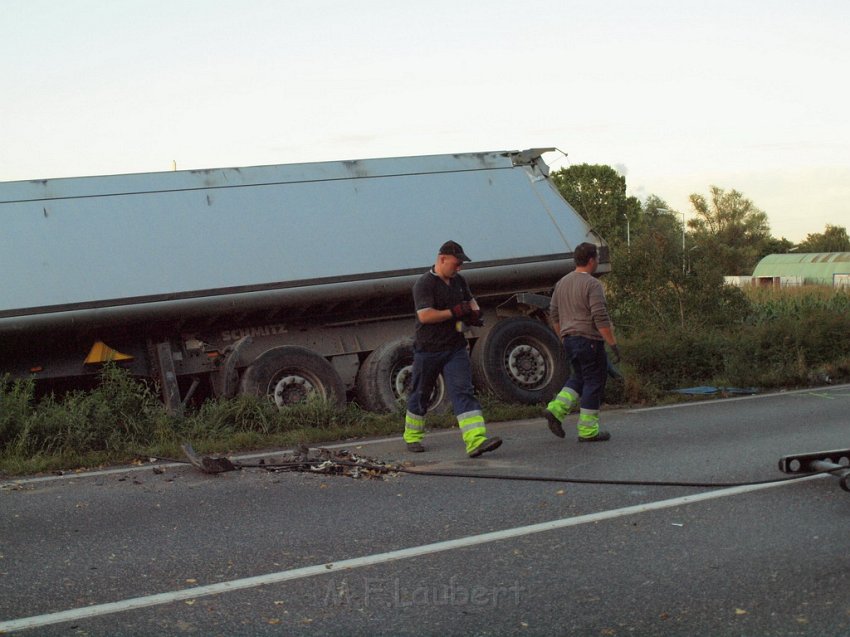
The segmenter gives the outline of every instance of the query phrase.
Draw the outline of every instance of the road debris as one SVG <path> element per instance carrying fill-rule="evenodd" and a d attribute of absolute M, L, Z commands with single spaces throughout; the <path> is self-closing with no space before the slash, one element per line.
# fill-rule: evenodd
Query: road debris
<path fill-rule="evenodd" d="M 302 444 L 294 450 L 275 457 L 263 458 L 255 463 L 234 462 L 225 457 L 199 456 L 188 442 L 180 445 L 191 464 L 204 473 L 215 474 L 248 468 L 259 468 L 271 472 L 296 472 L 315 473 L 327 475 L 339 475 L 356 479 L 382 479 L 386 475 L 397 475 L 399 467 L 371 458 L 358 455 L 346 449 L 333 451 L 325 448 L 312 449 Z"/>
<path fill-rule="evenodd" d="M 200 470 L 205 473 L 214 474 L 235 470 L 238 467 L 228 459 L 224 457 L 217 457 L 215 458 L 207 456 L 199 457 L 189 443 L 182 443 L 181 448 L 191 464 Z"/>
<path fill-rule="evenodd" d="M 317 473 L 328 475 L 340 475 L 356 479 L 382 479 L 386 475 L 397 475 L 397 467 L 372 458 L 358 455 L 346 449 L 342 449 L 333 451 L 325 448 L 312 449 L 302 445 L 290 453 L 285 454 L 279 462 L 266 462 L 261 466 L 268 471 L 279 472 L 291 471 Z"/>

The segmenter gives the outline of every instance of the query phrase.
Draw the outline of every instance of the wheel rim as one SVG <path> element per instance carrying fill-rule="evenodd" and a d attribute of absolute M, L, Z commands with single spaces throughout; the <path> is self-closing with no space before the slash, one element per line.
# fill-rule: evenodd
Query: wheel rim
<path fill-rule="evenodd" d="M 410 394 L 410 387 L 412 380 L 412 364 L 405 364 L 393 370 L 391 381 L 394 394 L 397 399 L 404 399 Z"/>
<path fill-rule="evenodd" d="M 534 341 L 524 340 L 512 342 L 505 350 L 504 365 L 509 378 L 516 385 L 524 389 L 531 390 L 540 389 L 547 385 L 551 378 L 554 366 L 548 355 L 547 350 Z"/>
<path fill-rule="evenodd" d="M 391 376 L 391 385 L 396 399 L 400 401 L 406 401 L 411 389 L 413 364 L 409 362 L 402 363 L 393 369 Z M 440 402 L 443 398 L 445 394 L 445 385 L 442 376 L 439 376 L 429 399 L 428 404 L 429 409 Z"/>
<path fill-rule="evenodd" d="M 316 387 L 310 379 L 298 374 L 289 374 L 280 378 L 276 383 L 272 393 L 275 404 L 279 407 L 290 405 L 306 401 L 312 393 L 316 392 Z"/>

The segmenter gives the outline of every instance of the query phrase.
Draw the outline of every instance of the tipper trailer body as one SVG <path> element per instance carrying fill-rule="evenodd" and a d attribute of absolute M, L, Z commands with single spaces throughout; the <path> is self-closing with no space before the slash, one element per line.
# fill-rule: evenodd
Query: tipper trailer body
<path fill-rule="evenodd" d="M 0 268 L 6 275 L 0 306 L 0 373 L 67 382 L 94 377 L 105 360 L 160 383 L 168 409 L 177 413 L 198 387 L 206 386 L 216 395 L 267 394 L 282 406 L 315 392 L 341 403 L 353 396 L 368 410 L 395 410 L 409 380 L 413 327 L 412 283 L 433 264 L 439 246 L 448 239 L 459 241 L 473 260 L 462 270 L 483 310 L 485 326 L 468 329 L 476 385 L 508 401 L 535 402 L 558 386 L 567 371 L 558 340 L 545 323 L 546 297 L 558 279 L 574 267 L 572 255 L 575 245 L 587 240 L 602 247 L 600 273 L 609 270 L 605 243 L 556 191 L 541 156 L 546 148 L 526 151 L 505 151 L 57 179 L 0 183 Z M 435 409 L 447 406 L 441 385 L 431 402 Z"/>

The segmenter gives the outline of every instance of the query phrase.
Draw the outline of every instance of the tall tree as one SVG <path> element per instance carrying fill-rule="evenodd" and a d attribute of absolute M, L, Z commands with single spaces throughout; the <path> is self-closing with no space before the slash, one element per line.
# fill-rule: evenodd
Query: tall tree
<path fill-rule="evenodd" d="M 613 247 L 626 242 L 631 229 L 631 224 L 639 220 L 641 207 L 638 199 L 626 195 L 626 179 L 609 166 L 605 165 L 580 164 L 559 170 L 552 174 L 552 179 L 561 194 L 598 233 Z"/>
<path fill-rule="evenodd" d="M 805 240 L 799 244 L 798 252 L 807 252 L 811 253 L 822 252 L 843 252 L 850 251 L 850 238 L 845 227 L 827 224 L 823 233 L 808 234 Z"/>
<path fill-rule="evenodd" d="M 703 261 L 709 259 L 727 275 L 744 275 L 751 274 L 762 252 L 763 245 L 771 239 L 770 229 L 766 213 L 759 209 L 741 193 L 735 190 L 726 191 L 716 186 L 710 186 L 710 200 L 699 194 L 691 194 L 690 200 L 697 217 L 688 221 L 688 226 L 691 230 L 692 241 L 703 257 Z"/>
<path fill-rule="evenodd" d="M 795 244 L 791 241 L 783 237 L 779 239 L 772 237 L 763 243 L 759 256 L 759 260 L 765 256 L 772 254 L 782 254 L 790 252 L 794 248 Z"/>
<path fill-rule="evenodd" d="M 682 221 L 681 213 L 672 209 L 663 199 L 656 195 L 652 194 L 647 197 L 644 204 L 641 219 L 641 229 L 653 229 L 656 231 L 662 229 L 673 238 L 682 238 L 685 231 Z M 679 239 L 679 244 L 681 244 L 681 239 Z"/>
<path fill-rule="evenodd" d="M 690 328 L 707 325 L 724 325 L 747 314 L 746 301 L 740 291 L 724 284 L 723 277 L 719 270 L 702 265 L 694 270 L 682 268 L 682 225 L 676 212 L 668 209 L 664 201 L 652 195 L 645 204 L 639 230 L 633 234 L 630 248 L 612 253 L 612 273 L 605 278 L 616 323 L 628 333 L 668 329 L 673 327 Z"/>

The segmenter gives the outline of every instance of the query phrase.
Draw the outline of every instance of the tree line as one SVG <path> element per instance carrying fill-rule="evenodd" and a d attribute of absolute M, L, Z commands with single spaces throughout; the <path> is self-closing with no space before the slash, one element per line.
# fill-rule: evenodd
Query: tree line
<path fill-rule="evenodd" d="M 687 251 L 698 250 L 711 256 L 728 275 L 749 275 L 762 257 L 768 254 L 794 251 L 803 253 L 850 251 L 850 237 L 845 227 L 827 224 L 823 233 L 809 233 L 806 239 L 796 244 L 788 239 L 772 237 L 767 214 L 737 190 L 728 190 L 712 185 L 708 197 L 698 193 L 690 194 L 691 209 L 686 229 L 682 227 L 682 212 L 671 209 L 662 198 L 652 194 L 643 202 L 626 194 L 626 179 L 608 165 L 581 164 L 562 169 L 551 174 L 553 181 L 563 196 L 611 246 L 618 247 L 645 233 L 664 231 L 679 238 L 684 231 Z M 695 255 L 687 255 L 688 260 L 696 259 Z"/>
<path fill-rule="evenodd" d="M 626 179 L 608 165 L 580 164 L 552 172 L 552 180 L 562 195 L 609 245 L 612 267 L 607 283 L 610 299 L 625 326 L 662 325 L 728 325 L 731 317 L 746 314 L 746 300 L 740 292 L 723 284 L 725 275 L 750 275 L 760 259 L 768 254 L 794 252 L 831 252 L 850 251 L 850 238 L 845 227 L 828 224 L 823 232 L 810 234 L 800 243 L 772 236 L 767 215 L 739 191 L 710 186 L 708 195 L 691 194 L 687 223 L 682 212 L 673 209 L 659 196 L 651 195 L 643 202 L 626 194 Z"/>

